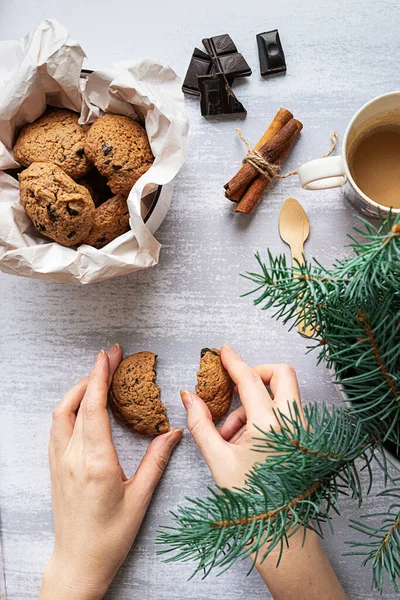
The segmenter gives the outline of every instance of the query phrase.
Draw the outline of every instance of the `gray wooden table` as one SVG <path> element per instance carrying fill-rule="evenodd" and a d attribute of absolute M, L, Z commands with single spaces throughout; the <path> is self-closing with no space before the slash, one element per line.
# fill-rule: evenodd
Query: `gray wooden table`
<path fill-rule="evenodd" d="M 316 353 L 306 355 L 306 341 L 239 296 L 249 288 L 239 274 L 254 267 L 253 251 L 287 252 L 278 235 L 277 222 L 282 201 L 292 194 L 301 201 L 309 216 L 312 231 L 305 252 L 327 264 L 342 254 L 347 234 L 353 223 L 352 211 L 337 190 L 315 193 L 300 190 L 295 177 L 276 184 L 251 217 L 234 216 L 230 202 L 224 199 L 221 186 L 234 173 L 244 150 L 233 129 L 239 124 L 250 141 L 256 141 L 279 106 L 288 107 L 304 124 L 304 131 L 286 166 L 290 168 L 326 152 L 334 127 L 342 134 L 355 109 L 372 97 L 399 87 L 399 7 L 395 0 L 333 2 L 329 0 L 255 0 L 245 3 L 234 0 L 202 0 L 198 5 L 180 0 L 92 2 L 48 0 L 1 0 L 0 39 L 22 37 L 42 19 L 53 16 L 66 25 L 87 53 L 89 68 L 105 67 L 114 61 L 146 55 L 161 58 L 183 76 L 194 46 L 199 46 L 203 37 L 229 32 L 252 67 L 254 75 L 235 84 L 235 91 L 249 112 L 245 121 L 223 120 L 208 124 L 200 115 L 197 99 L 185 101 L 191 125 L 189 159 L 177 178 L 172 207 L 157 236 L 163 246 L 159 265 L 153 270 L 81 288 L 0 275 L 1 295 L 0 504 L 6 587 L 8 600 L 33 599 L 38 593 L 42 569 L 52 550 L 53 530 L 47 452 L 51 410 L 66 389 L 88 372 L 98 349 L 119 341 L 127 353 L 146 349 L 159 353 L 158 375 L 173 426 L 185 426 L 185 416 L 178 394 L 180 388 L 193 388 L 200 347 L 230 342 L 249 363 L 288 361 L 297 369 L 303 400 L 339 401 L 325 366 L 316 367 Z M 202 494 L 211 477 L 188 433 L 176 452 L 155 497 L 134 548 L 118 574 L 108 597 L 113 599 L 172 600 L 189 597 L 198 600 L 210 598 L 238 600 L 244 596 L 256 600 L 270 597 L 256 572 L 246 579 L 247 564 L 238 564 L 222 577 L 187 582 L 191 566 L 165 565 L 155 555 L 154 539 L 158 525 L 168 523 L 170 510 L 187 495 Z M 353 538 L 346 521 L 358 514 L 355 504 L 342 500 L 342 516 L 335 519 L 335 536 L 327 535 L 324 545 L 351 600 L 378 598 L 370 589 L 370 570 L 361 568 L 358 559 L 343 558 L 344 541 Z M 287 75 L 264 80 L 259 75 L 255 33 L 279 27 L 288 65 Z M 114 425 L 113 436 L 125 471 L 133 471 L 148 442 Z M 377 511 L 382 505 L 373 492 L 366 505 Z M 388 585 L 384 599 L 396 597 Z M 379 473 L 373 491 L 377 491 L 381 482 Z"/>

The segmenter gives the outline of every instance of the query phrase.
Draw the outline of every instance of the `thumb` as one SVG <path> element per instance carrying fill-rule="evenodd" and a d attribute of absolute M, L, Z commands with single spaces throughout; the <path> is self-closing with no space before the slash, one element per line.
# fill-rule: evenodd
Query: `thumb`
<path fill-rule="evenodd" d="M 150 501 L 153 493 L 170 459 L 173 450 L 182 437 L 184 429 L 172 429 L 172 430 L 153 439 L 148 448 L 136 472 L 128 482 L 128 488 L 133 489 L 136 501 L 139 496 L 146 508 Z"/>
<path fill-rule="evenodd" d="M 185 391 L 181 391 L 181 398 L 187 412 L 188 428 L 208 465 L 211 471 L 216 467 L 216 462 L 221 460 L 226 444 L 214 425 L 210 411 L 207 406 L 200 397 L 191 392 Z"/>

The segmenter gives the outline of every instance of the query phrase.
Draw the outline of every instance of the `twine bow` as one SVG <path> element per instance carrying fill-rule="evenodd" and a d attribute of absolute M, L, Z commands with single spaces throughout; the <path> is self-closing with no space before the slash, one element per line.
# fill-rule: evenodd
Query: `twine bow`
<path fill-rule="evenodd" d="M 241 128 L 236 128 L 239 137 L 246 147 L 248 151 L 247 155 L 243 158 L 242 162 L 251 164 L 261 175 L 270 181 L 275 178 L 282 179 L 298 174 L 298 169 L 289 172 L 284 174 L 279 173 L 281 166 L 268 162 L 259 151 L 252 148 L 240 129 Z M 338 134 L 336 130 L 334 130 L 331 135 L 332 144 L 330 148 L 321 158 L 324 158 L 330 156 L 336 148 L 338 141 Z"/>

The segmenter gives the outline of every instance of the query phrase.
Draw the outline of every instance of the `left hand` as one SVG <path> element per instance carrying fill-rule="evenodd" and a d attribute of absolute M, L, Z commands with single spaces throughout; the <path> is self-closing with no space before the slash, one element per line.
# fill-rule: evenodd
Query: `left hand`
<path fill-rule="evenodd" d="M 128 479 L 122 469 L 112 440 L 110 422 L 106 407 L 108 390 L 114 373 L 122 357 L 122 350 L 115 344 L 107 353 L 101 351 L 98 355 L 90 376 L 80 381 L 70 389 L 54 410 L 49 449 L 55 531 L 55 542 L 53 554 L 45 570 L 39 599 L 97 600 L 103 597 L 116 572 L 128 553 L 137 534 L 155 488 L 183 431 L 175 429 L 154 439 L 149 446 L 145 455 L 135 474 Z"/>

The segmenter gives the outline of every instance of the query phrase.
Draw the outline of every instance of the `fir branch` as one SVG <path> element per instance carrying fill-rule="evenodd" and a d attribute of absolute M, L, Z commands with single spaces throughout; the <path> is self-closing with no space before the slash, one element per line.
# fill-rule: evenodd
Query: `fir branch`
<path fill-rule="evenodd" d="M 369 320 L 369 315 L 365 311 L 361 310 L 357 313 L 357 319 L 362 325 L 365 331 L 368 340 L 371 346 L 374 357 L 384 378 L 396 401 L 398 401 L 400 396 L 395 382 L 388 372 L 388 369 L 382 356 Z"/>
<path fill-rule="evenodd" d="M 386 573 L 396 592 L 400 591 L 397 583 L 400 576 L 400 533 L 399 529 L 400 519 L 400 487 L 394 487 L 383 491 L 377 496 L 394 498 L 397 500 L 391 504 L 387 512 L 361 516 L 362 521 L 351 520 L 350 525 L 354 530 L 359 532 L 364 536 L 364 540 L 347 542 L 355 550 L 346 554 L 363 557 L 363 567 L 371 562 L 373 574 L 372 588 L 379 590 L 382 594 Z M 369 525 L 365 520 L 376 517 L 381 518 L 381 524 L 376 527 Z"/>
<path fill-rule="evenodd" d="M 286 414 L 276 411 L 279 428 L 265 432 L 260 430 L 260 434 L 255 440 L 255 451 L 264 453 L 264 461 L 256 463 L 253 469 L 247 476 L 244 488 L 231 490 L 223 488 L 210 489 L 211 495 L 202 499 L 186 499 L 190 505 L 178 507 L 174 515 L 175 527 L 163 527 L 157 539 L 157 544 L 167 544 L 168 548 L 158 554 L 175 553 L 165 562 L 194 561 L 198 564 L 195 573 L 203 570 L 205 577 L 214 567 L 222 571 L 228 568 L 238 559 L 243 559 L 253 555 L 253 567 L 258 554 L 262 561 L 275 550 L 278 562 L 284 546 L 288 544 L 291 536 L 301 528 L 305 531 L 312 528 L 322 535 L 321 525 L 327 521 L 331 528 L 331 511 L 339 512 L 339 495 L 349 493 L 361 504 L 362 492 L 356 459 L 361 457 L 365 468 L 369 468 L 370 456 L 367 451 L 373 452 L 374 440 L 345 409 L 336 408 L 329 412 L 324 404 L 321 408 L 313 404 L 305 410 L 305 423 L 297 404 L 292 404 Z"/>
<path fill-rule="evenodd" d="M 400 448 L 400 429 L 398 425 L 400 416 L 400 319 L 400 214 L 394 222 L 391 216 L 377 227 L 362 218 L 363 229 L 356 230 L 365 237 L 360 241 L 353 239 L 351 246 L 355 255 L 338 260 L 332 269 L 326 269 L 318 263 L 288 267 L 284 256 L 274 257 L 268 251 L 268 266 L 256 255 L 261 272 L 257 274 L 247 274 L 247 278 L 257 283 L 257 297 L 253 304 L 261 304 L 264 309 L 276 308 L 275 316 L 285 323 L 292 321 L 292 328 L 302 321 L 313 326 L 315 345 L 309 349 L 319 348 L 318 362 L 325 360 L 328 367 L 333 368 L 336 376 L 336 383 L 342 386 L 352 403 L 352 410 L 372 427 L 379 420 L 380 431 L 386 426 L 386 436 L 391 443 Z"/>

